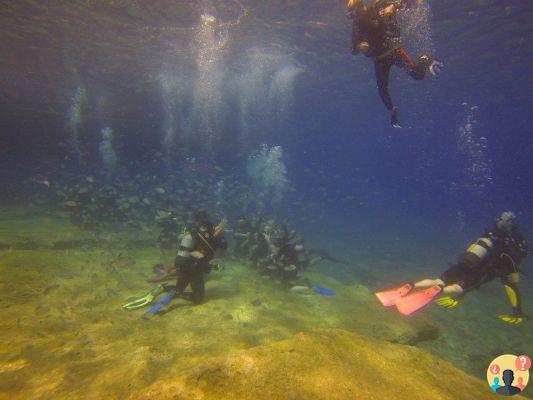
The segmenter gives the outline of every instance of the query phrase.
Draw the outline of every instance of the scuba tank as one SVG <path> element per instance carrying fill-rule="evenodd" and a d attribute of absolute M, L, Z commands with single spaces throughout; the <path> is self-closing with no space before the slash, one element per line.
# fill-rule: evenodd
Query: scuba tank
<path fill-rule="evenodd" d="M 476 266 L 487 259 L 493 250 L 495 245 L 494 240 L 490 237 L 485 236 L 479 238 L 473 243 L 468 247 L 466 251 L 461 258 L 461 262 L 471 267 Z"/>

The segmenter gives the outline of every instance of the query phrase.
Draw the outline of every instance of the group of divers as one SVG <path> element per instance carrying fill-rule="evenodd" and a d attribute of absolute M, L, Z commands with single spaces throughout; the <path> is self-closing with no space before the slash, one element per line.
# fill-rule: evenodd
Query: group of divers
<path fill-rule="evenodd" d="M 440 277 L 424 279 L 414 283 L 407 283 L 397 288 L 375 293 L 383 307 L 396 307 L 401 314 L 409 316 L 423 309 L 433 302 L 445 308 L 456 308 L 465 295 L 496 279 L 501 279 L 512 308 L 512 313 L 498 316 L 502 321 L 511 324 L 521 324 L 529 318 L 523 313 L 521 296 L 518 285 L 521 271 L 520 265 L 528 253 L 528 245 L 516 221 L 516 214 L 507 210 L 499 216 L 492 227 L 471 244 L 457 262 L 445 271 Z M 416 62 L 404 51 L 397 11 L 415 7 L 419 0 L 377 0 L 371 5 L 366 5 L 364 0 L 348 0 L 348 15 L 353 20 L 352 43 L 352 55 L 363 54 L 373 60 L 380 97 L 391 114 L 392 127 L 400 128 L 397 108 L 393 104 L 388 88 L 390 68 L 394 65 L 407 71 L 410 76 L 417 80 L 424 79 L 426 72 L 437 76 L 444 64 L 423 53 Z M 185 298 L 195 304 L 201 304 L 205 299 L 205 277 L 213 267 L 216 253 L 228 248 L 224 235 L 226 219 L 215 226 L 206 212 L 198 212 L 182 233 L 178 235 L 172 223 L 162 230 L 161 244 L 177 242 L 177 254 L 173 266 L 167 267 L 160 265 L 154 267 L 155 276 L 149 281 L 159 284 L 147 294 L 124 305 L 127 310 L 138 309 L 152 304 L 158 295 L 167 293 L 162 300 L 142 315 L 147 316 L 159 313 L 171 299 L 176 297 Z M 298 285 L 298 272 L 306 270 L 319 261 L 320 257 L 312 258 L 310 251 L 305 248 L 300 237 L 284 226 L 280 227 L 260 221 L 250 222 L 241 217 L 233 231 L 236 244 L 235 253 L 245 258 L 264 275 L 268 275 L 293 288 L 304 287 Z M 304 280 L 305 286 L 321 294 L 328 296 L 335 295 L 333 291 Z M 172 280 L 176 281 L 175 285 L 164 284 Z M 185 292 L 189 284 L 192 292 Z"/>
<path fill-rule="evenodd" d="M 169 249 L 178 251 L 173 265 L 169 266 L 158 264 L 153 267 L 154 276 L 147 281 L 158 284 L 146 294 L 123 305 L 125 310 L 135 310 L 150 305 L 158 295 L 167 292 L 163 300 L 152 307 L 143 315 L 148 316 L 158 313 L 172 298 L 177 297 L 188 300 L 195 304 L 201 304 L 205 299 L 205 277 L 214 269 L 219 271 L 223 269 L 223 265 L 216 256 L 229 248 L 224 232 L 231 231 L 233 235 L 233 255 L 251 266 L 263 277 L 269 278 L 294 291 L 315 292 L 325 296 L 333 296 L 335 292 L 299 276 L 299 273 L 304 272 L 322 260 L 345 264 L 346 262 L 331 256 L 327 251 L 307 249 L 301 236 L 284 225 L 279 225 L 273 220 L 264 220 L 260 218 L 250 220 L 244 217 L 238 217 L 234 229 L 227 229 L 227 219 L 222 219 L 216 226 L 212 223 L 209 215 L 202 210 L 194 214 L 191 221 L 180 231 L 178 216 L 173 214 L 158 223 L 161 229 L 158 239 L 158 245 L 162 254 Z M 177 283 L 173 286 L 166 283 L 174 279 Z M 189 293 L 185 291 L 188 286 L 192 289 Z"/>
<path fill-rule="evenodd" d="M 521 324 L 529 318 L 523 312 L 519 284 L 522 261 L 528 256 L 528 245 L 516 221 L 516 215 L 510 211 L 505 211 L 496 220 L 492 228 L 487 230 L 467 248 L 458 261 L 437 278 L 427 278 L 414 283 L 406 283 L 397 288 L 375 293 L 383 306 L 390 307 L 395 306 L 402 315 L 409 316 L 423 309 L 432 302 L 449 309 L 457 307 L 465 295 L 496 279 L 501 280 L 512 307 L 512 313 L 498 316 L 502 321 L 511 324 Z M 159 313 L 174 298 L 186 299 L 196 305 L 205 302 L 205 277 L 214 268 L 219 269 L 218 253 L 225 251 L 228 247 L 225 235 L 227 220 L 223 218 L 216 226 L 207 213 L 202 211 L 195 213 L 192 219 L 180 233 L 163 229 L 159 239 L 161 248 L 173 243 L 177 244 L 177 254 L 172 266 L 157 264 L 154 268 L 154 276 L 147 281 L 158 284 L 146 294 L 123 305 L 125 310 L 136 310 L 147 306 L 151 306 L 142 316 L 146 317 Z M 294 290 L 307 289 L 326 296 L 336 295 L 333 290 L 324 288 L 298 276 L 298 272 L 304 272 L 323 259 L 339 263 L 347 263 L 329 256 L 325 251 L 313 251 L 306 248 L 301 237 L 284 225 L 279 226 L 271 220 L 265 222 L 260 219 L 251 222 L 244 218 L 239 218 L 232 232 L 234 239 L 234 255 L 240 259 L 244 259 L 263 276 L 270 277 Z M 154 301 L 161 293 L 167 293 L 161 301 L 152 306 Z M 167 283 L 175 280 L 174 286 Z M 191 291 L 186 291 L 190 285 Z"/>

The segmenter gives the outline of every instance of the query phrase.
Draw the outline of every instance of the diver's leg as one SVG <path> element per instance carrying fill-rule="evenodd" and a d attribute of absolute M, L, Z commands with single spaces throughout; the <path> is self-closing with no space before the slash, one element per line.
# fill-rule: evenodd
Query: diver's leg
<path fill-rule="evenodd" d="M 443 289 L 443 293 L 458 296 L 462 295 L 464 293 L 464 289 L 458 284 L 456 283 L 454 284 L 445 286 Z"/>
<path fill-rule="evenodd" d="M 424 279 L 414 284 L 415 289 L 422 289 L 432 287 L 437 285 L 444 286 L 444 282 L 440 279 Z"/>
<path fill-rule="evenodd" d="M 185 289 L 189 283 L 190 278 L 189 280 L 188 274 L 187 274 L 182 271 L 179 271 L 176 286 L 176 292 L 178 295 L 182 295 L 184 293 Z"/>
<path fill-rule="evenodd" d="M 379 94 L 383 102 L 387 108 L 391 113 L 391 125 L 396 128 L 400 128 L 398 117 L 398 110 L 394 105 L 391 98 L 388 87 L 389 83 L 389 76 L 391 67 L 393 63 L 390 57 L 385 57 L 384 59 L 374 62 L 375 66 L 376 78 L 378 89 Z"/>
<path fill-rule="evenodd" d="M 383 102 L 389 111 L 392 111 L 394 107 L 388 88 L 389 82 L 389 76 L 391 65 L 391 63 L 386 59 L 377 61 L 374 62 L 375 68 L 376 78 L 378 89 L 379 94 Z"/>
<path fill-rule="evenodd" d="M 194 304 L 200 304 L 204 301 L 205 293 L 205 282 L 203 273 L 198 273 L 192 278 L 191 282 L 192 294 L 191 299 Z"/>

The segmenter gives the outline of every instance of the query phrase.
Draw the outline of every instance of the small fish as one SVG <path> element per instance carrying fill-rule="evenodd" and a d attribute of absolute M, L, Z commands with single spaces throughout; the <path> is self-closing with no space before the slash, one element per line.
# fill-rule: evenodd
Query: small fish
<path fill-rule="evenodd" d="M 76 207 L 80 204 L 76 201 L 73 200 L 69 200 L 64 203 L 64 204 L 69 207 Z"/>
<path fill-rule="evenodd" d="M 94 178 L 90 176 L 86 178 L 87 182 L 92 183 L 94 182 Z"/>
<path fill-rule="evenodd" d="M 166 193 L 165 189 L 164 189 L 160 187 L 159 187 L 155 189 L 156 192 L 160 194 L 162 194 Z"/>

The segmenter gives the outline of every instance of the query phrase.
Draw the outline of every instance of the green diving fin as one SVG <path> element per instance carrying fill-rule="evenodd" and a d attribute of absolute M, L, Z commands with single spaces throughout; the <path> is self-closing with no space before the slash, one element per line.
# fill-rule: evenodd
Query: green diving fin
<path fill-rule="evenodd" d="M 126 310 L 129 311 L 138 309 L 148 305 L 152 303 L 155 298 L 164 291 L 164 285 L 158 285 L 152 289 L 144 296 L 140 298 L 131 301 L 121 306 Z"/>

